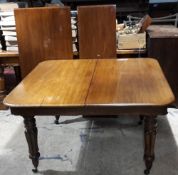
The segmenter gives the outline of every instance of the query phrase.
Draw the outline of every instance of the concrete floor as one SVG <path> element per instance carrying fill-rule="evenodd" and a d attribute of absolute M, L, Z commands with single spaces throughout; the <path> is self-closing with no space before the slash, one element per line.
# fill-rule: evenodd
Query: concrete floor
<path fill-rule="evenodd" d="M 41 155 L 40 160 L 39 170 L 38 174 L 47 175 L 143 175 L 144 168 L 145 168 L 143 160 L 143 126 L 137 125 L 138 117 L 123 117 L 108 119 L 98 119 L 94 118 L 89 120 L 85 119 L 80 116 L 62 116 L 60 119 L 61 124 L 57 125 L 53 124 L 54 116 L 37 117 L 37 124 L 39 132 L 39 147 Z M 28 151 L 24 133 L 23 121 L 21 117 L 10 115 L 10 111 L 0 111 L 0 175 L 32 175 L 32 165 L 31 161 L 28 157 Z M 150 174 L 153 175 L 178 175 L 178 110 L 170 108 L 167 116 L 158 116 L 158 132 L 155 151 L 156 155 L 156 159 Z"/>

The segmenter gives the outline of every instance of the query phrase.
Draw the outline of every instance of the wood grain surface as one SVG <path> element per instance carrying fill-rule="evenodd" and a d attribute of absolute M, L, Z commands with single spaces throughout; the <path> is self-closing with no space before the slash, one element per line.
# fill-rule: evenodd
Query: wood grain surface
<path fill-rule="evenodd" d="M 0 59 L 3 57 L 7 57 L 5 58 L 12 57 L 18 57 L 19 55 L 20 54 L 16 51 L 4 51 L 0 50 Z"/>
<path fill-rule="evenodd" d="M 67 107 L 74 106 L 108 106 L 165 106 L 173 102 L 174 96 L 165 78 L 157 61 L 155 59 L 145 59 L 101 59 L 71 60 L 47 61 L 39 64 L 5 99 L 4 103 L 9 106 L 14 107 L 58 107 L 65 106 Z"/>
<path fill-rule="evenodd" d="M 19 48 L 19 55 L 22 77 L 24 77 L 40 62 L 49 59 L 72 59 L 73 55 L 72 50 L 72 37 L 71 30 L 70 11 L 69 7 L 48 7 L 44 8 L 34 8 L 16 9 L 15 12 L 16 28 L 17 32 L 17 36 Z"/>
<path fill-rule="evenodd" d="M 165 78 L 157 61 L 153 59 L 147 59 L 131 59 L 109 60 L 98 60 L 97 65 L 91 84 L 89 91 L 88 96 L 86 103 L 88 105 L 114 105 L 118 106 L 131 105 L 165 105 L 169 103 L 175 99 L 170 88 Z"/>
<path fill-rule="evenodd" d="M 84 105 L 92 77 L 95 68 L 96 60 L 91 60 L 75 61 L 69 60 L 67 61 L 63 60 L 58 61 L 48 61 L 40 63 L 14 90 L 6 97 L 5 102 L 6 104 L 14 106 L 61 106 L 65 105 L 70 106 L 80 105 Z"/>
<path fill-rule="evenodd" d="M 79 57 L 87 59 L 88 58 L 115 58 L 116 56 L 116 6 L 114 5 L 100 5 L 96 6 L 82 6 L 78 7 L 78 21 L 79 43 Z"/>

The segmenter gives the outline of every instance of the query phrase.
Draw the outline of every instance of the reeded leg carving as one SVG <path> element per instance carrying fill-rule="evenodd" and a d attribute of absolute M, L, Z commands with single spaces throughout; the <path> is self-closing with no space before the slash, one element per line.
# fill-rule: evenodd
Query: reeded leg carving
<path fill-rule="evenodd" d="M 152 166 L 152 164 L 154 160 L 154 149 L 156 136 L 157 130 L 157 122 L 156 117 L 150 116 L 145 116 L 144 121 L 145 122 L 144 135 L 145 146 L 144 153 L 144 157 L 146 168 L 144 172 L 146 175 L 150 173 L 150 170 Z"/>
<path fill-rule="evenodd" d="M 29 158 L 32 159 L 32 162 L 35 168 L 36 169 L 32 169 L 33 172 L 37 172 L 38 171 L 37 168 L 38 167 L 40 154 L 39 151 L 37 138 L 38 132 L 36 125 L 36 121 L 34 117 L 27 117 L 25 116 L 24 118 L 25 132 L 26 139 L 28 144 L 29 152 Z"/>
<path fill-rule="evenodd" d="M 140 125 L 142 125 L 144 118 L 144 116 L 142 115 L 139 116 L 140 119 L 138 123 Z"/>
<path fill-rule="evenodd" d="M 55 122 L 55 124 L 59 124 L 59 121 L 60 115 L 56 115 L 55 118 L 54 124 Z"/>

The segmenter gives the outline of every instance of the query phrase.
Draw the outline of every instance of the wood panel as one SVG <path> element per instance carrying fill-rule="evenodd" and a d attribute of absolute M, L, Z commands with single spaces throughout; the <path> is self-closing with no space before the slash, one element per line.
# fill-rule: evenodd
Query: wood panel
<path fill-rule="evenodd" d="M 49 59 L 72 59 L 73 55 L 72 50 L 72 39 L 71 28 L 70 11 L 69 7 L 48 7 L 44 8 L 36 8 L 16 9 L 15 12 L 16 28 L 17 32 L 17 36 L 19 48 L 19 55 L 22 77 L 24 77 L 40 62 Z"/>
<path fill-rule="evenodd" d="M 79 43 L 79 57 L 82 58 L 115 58 L 116 56 L 116 9 L 115 5 L 99 5 L 97 6 L 82 6 L 78 7 L 78 21 Z"/>
<path fill-rule="evenodd" d="M 15 51 L 4 51 L 0 50 L 0 58 L 5 57 L 7 58 L 12 57 L 19 57 L 19 53 Z"/>
<path fill-rule="evenodd" d="M 178 76 L 177 72 L 178 66 L 178 61 L 177 57 L 178 53 L 178 30 L 176 27 L 172 26 L 165 26 L 155 25 L 151 26 L 150 25 L 148 32 L 148 56 L 156 58 L 159 62 L 168 81 L 175 95 L 176 99 L 176 105 L 178 108 Z"/>

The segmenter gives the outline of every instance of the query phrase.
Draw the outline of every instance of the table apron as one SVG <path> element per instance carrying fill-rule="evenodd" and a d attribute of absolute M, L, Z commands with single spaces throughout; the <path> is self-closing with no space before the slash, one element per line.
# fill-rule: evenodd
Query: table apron
<path fill-rule="evenodd" d="M 46 115 L 106 115 L 114 115 L 127 114 L 136 115 L 134 114 L 143 115 L 163 115 L 167 114 L 167 106 L 88 106 L 82 107 L 84 106 L 78 107 L 79 106 L 75 107 L 10 107 L 11 111 L 12 114 L 16 115 L 27 116 Z"/>

